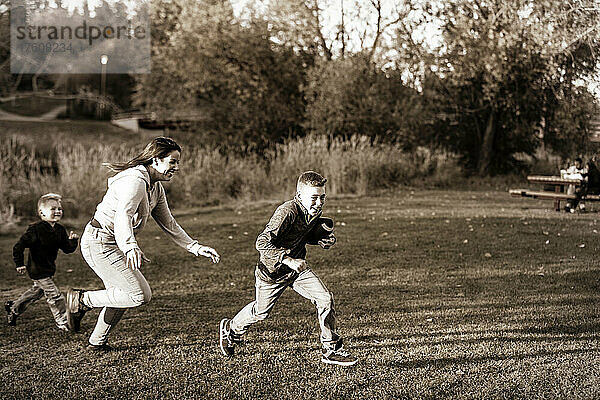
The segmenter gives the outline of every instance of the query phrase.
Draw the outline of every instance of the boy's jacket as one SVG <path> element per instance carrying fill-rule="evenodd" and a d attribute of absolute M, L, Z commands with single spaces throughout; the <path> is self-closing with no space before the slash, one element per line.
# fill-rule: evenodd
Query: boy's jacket
<path fill-rule="evenodd" d="M 298 274 L 281 262 L 284 256 L 300 259 L 304 259 L 306 255 L 306 244 L 317 244 L 317 240 L 311 235 L 312 231 L 321 215 L 321 212 L 311 217 L 298 199 L 294 198 L 280 205 L 275 211 L 262 233 L 258 235 L 256 242 L 256 248 L 259 252 L 260 256 L 257 266 L 257 276 L 266 282 L 277 283 L 296 278 Z"/>

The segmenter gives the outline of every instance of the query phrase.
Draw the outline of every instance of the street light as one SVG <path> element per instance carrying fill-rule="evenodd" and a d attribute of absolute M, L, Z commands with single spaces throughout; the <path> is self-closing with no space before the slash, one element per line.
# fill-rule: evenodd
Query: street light
<path fill-rule="evenodd" d="M 71 117 L 72 102 L 71 93 L 71 79 L 70 77 L 72 69 L 72 65 L 71 63 L 67 63 L 66 68 L 67 66 L 67 72 L 65 93 L 66 97 L 66 105 L 67 109 L 66 113 L 67 117 Z"/>
<path fill-rule="evenodd" d="M 104 54 L 102 55 L 101 56 L 100 61 L 102 65 L 101 80 L 101 92 L 102 96 L 105 96 L 106 88 L 106 72 L 108 60 L 108 56 Z"/>

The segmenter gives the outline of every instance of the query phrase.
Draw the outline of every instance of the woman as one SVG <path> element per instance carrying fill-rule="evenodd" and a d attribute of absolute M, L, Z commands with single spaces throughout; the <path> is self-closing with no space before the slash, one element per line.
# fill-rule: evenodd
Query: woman
<path fill-rule="evenodd" d="M 104 164 L 118 173 L 108 180 L 108 188 L 91 221 L 87 224 L 81 239 L 81 249 L 84 259 L 104 283 L 105 290 L 89 291 L 70 289 L 67 293 L 67 313 L 70 330 L 78 331 L 85 312 L 95 307 L 103 307 L 94 330 L 89 340 L 88 349 L 103 351 L 111 350 L 107 343 L 109 334 L 121 318 L 127 308 L 136 307 L 146 303 L 151 299 L 151 291 L 147 281 L 140 270 L 143 261 L 149 261 L 141 250 L 134 235 L 143 228 L 150 214 L 168 236 L 177 244 L 197 256 L 201 255 L 209 258 L 215 263 L 219 262 L 220 256 L 214 249 L 201 245 L 190 237 L 176 222 L 169 209 L 161 181 L 170 181 L 179 170 L 181 147 L 170 138 L 159 137 L 151 141 L 140 154 L 127 163 Z"/>

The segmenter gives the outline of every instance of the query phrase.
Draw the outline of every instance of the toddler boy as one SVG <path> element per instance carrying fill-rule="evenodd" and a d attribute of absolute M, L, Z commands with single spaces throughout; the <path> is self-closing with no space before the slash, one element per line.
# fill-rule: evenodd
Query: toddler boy
<path fill-rule="evenodd" d="M 5 302 L 8 325 L 15 326 L 18 316 L 22 314 L 29 305 L 45 296 L 58 328 L 63 331 L 68 331 L 67 323 L 65 299 L 53 281 L 52 278 L 56 271 L 55 262 L 59 249 L 66 253 L 71 253 L 76 250 L 78 243 L 78 235 L 71 231 L 68 235 L 65 229 L 58 221 L 62 218 L 63 214 L 61 203 L 61 195 L 50 193 L 42 196 L 38 201 L 38 211 L 41 221 L 31 224 L 13 248 L 13 256 L 17 272 L 23 274 L 26 270 L 34 285 L 16 300 Z M 24 261 L 24 248 L 29 248 L 29 253 L 27 265 Z"/>

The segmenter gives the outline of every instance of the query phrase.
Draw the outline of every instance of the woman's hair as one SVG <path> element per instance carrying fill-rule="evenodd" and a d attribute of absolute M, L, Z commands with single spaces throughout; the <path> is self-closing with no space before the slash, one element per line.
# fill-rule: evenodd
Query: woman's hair
<path fill-rule="evenodd" d="M 116 172 L 122 171 L 135 166 L 142 165 L 147 166 L 152 164 L 152 158 L 164 158 L 173 151 L 177 151 L 181 152 L 181 148 L 173 139 L 165 137 L 157 137 L 148 144 L 141 153 L 129 161 L 124 163 L 103 163 L 103 166 L 105 166 Z"/>

